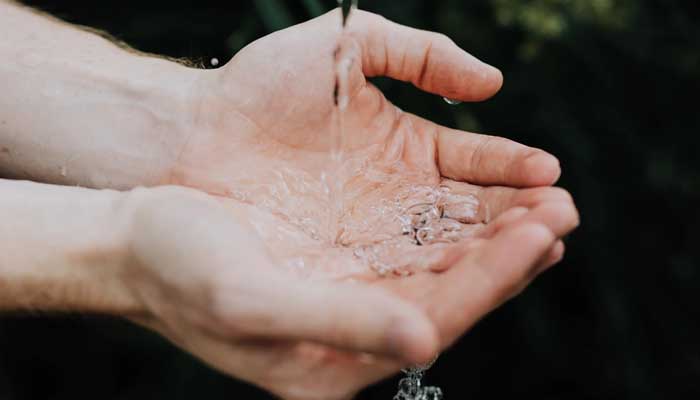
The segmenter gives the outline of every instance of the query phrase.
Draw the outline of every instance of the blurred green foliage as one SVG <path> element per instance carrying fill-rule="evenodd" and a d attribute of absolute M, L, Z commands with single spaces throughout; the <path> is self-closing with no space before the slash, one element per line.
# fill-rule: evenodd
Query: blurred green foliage
<path fill-rule="evenodd" d="M 470 52 L 504 70 L 505 84 L 503 91 L 489 102 L 453 107 L 406 84 L 385 79 L 374 80 L 399 107 L 446 125 L 504 136 L 548 150 L 560 158 L 564 172 L 560 184 L 572 192 L 582 213 L 583 225 L 568 241 L 567 261 L 539 279 L 527 292 L 480 323 L 454 348 L 440 358 L 427 380 L 444 388 L 448 399 L 518 397 L 548 399 L 687 399 L 700 397 L 700 309 L 697 302 L 700 289 L 700 165 L 700 120 L 697 107 L 700 90 L 700 2 L 693 0 L 377 0 L 361 2 L 361 7 L 407 25 L 445 33 Z M 119 399 L 268 398 L 259 392 L 218 375 L 155 338 L 134 328 L 98 321 L 12 319 L 0 323 L 0 343 L 18 344 L 0 351 L 0 398 L 9 400 L 78 398 L 98 394 L 100 398 Z M 262 0 L 222 3 L 211 1 L 158 3 L 129 0 L 106 2 L 36 0 L 31 2 L 66 19 L 107 30 L 139 49 L 179 57 L 227 60 L 249 42 L 272 31 L 309 19 L 336 5 L 334 0 Z M 390 399 L 395 381 L 368 390 L 361 399 Z M 39 333 L 50 327 L 50 337 Z"/>

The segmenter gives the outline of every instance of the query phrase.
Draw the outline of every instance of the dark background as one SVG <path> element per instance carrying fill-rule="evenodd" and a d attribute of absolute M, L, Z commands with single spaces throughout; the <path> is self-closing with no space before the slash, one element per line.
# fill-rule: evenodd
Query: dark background
<path fill-rule="evenodd" d="M 700 308 L 698 304 L 700 248 L 700 187 L 698 95 L 700 87 L 700 1 L 649 0 L 440 0 L 376 0 L 360 5 L 403 24 L 443 32 L 473 54 L 501 68 L 506 78 L 504 90 L 490 102 L 452 107 L 405 84 L 383 80 L 378 83 L 400 107 L 450 126 L 501 135 L 548 150 L 560 157 L 564 171 L 560 185 L 572 191 L 582 214 L 582 226 L 568 241 L 567 261 L 542 277 L 521 296 L 484 320 L 441 358 L 427 376 L 427 383 L 442 386 L 448 399 L 538 398 L 543 399 L 699 399 L 700 395 Z M 120 321 L 80 316 L 58 318 L 34 316 L 0 318 L 0 400 L 58 399 L 269 399 L 264 393 L 214 372 L 157 337 Z M 203 1 L 161 3 L 145 1 L 42 1 L 28 1 L 66 20 L 103 29 L 139 49 L 172 56 L 225 62 L 242 46 L 266 33 L 307 19 L 330 8 L 334 3 L 315 0 Z M 395 379 L 365 391 L 359 398 L 389 400 L 395 392 Z"/>

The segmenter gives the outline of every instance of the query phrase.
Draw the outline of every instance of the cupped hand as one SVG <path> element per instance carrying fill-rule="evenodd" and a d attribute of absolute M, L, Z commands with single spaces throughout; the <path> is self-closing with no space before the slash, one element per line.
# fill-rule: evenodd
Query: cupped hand
<path fill-rule="evenodd" d="M 341 399 L 411 363 L 424 361 L 453 342 L 481 317 L 518 292 L 538 273 L 561 259 L 564 249 L 560 239 L 577 225 L 579 216 L 567 192 L 550 187 L 560 176 L 558 160 L 547 153 L 505 139 L 448 129 L 397 109 L 365 78 L 382 75 L 409 82 L 431 93 L 465 101 L 483 100 L 498 92 L 503 81 L 500 72 L 464 52 L 445 36 L 404 27 L 368 13 L 356 12 L 343 35 L 338 11 L 255 41 L 221 69 L 203 72 L 193 92 L 196 106 L 193 131 L 182 145 L 169 182 L 200 189 L 220 197 L 218 217 L 196 218 L 198 229 L 185 240 L 202 245 L 196 257 L 179 250 L 171 254 L 181 273 L 156 274 L 152 281 L 165 292 L 151 301 L 158 317 L 150 325 L 215 367 L 291 399 Z M 456 242 L 423 246 L 402 242 L 399 254 L 409 254 L 407 264 L 418 264 L 427 271 L 398 279 L 380 278 L 356 252 L 380 241 L 402 240 L 402 227 L 396 216 L 421 200 L 428 190 L 441 187 L 450 188 L 446 204 L 470 204 L 470 210 L 455 218 L 466 234 Z M 348 73 L 347 86 L 337 89 L 347 96 L 340 141 L 337 137 L 341 116 L 336 105 L 336 77 Z M 167 240 L 154 220 L 152 240 Z M 203 300 L 196 302 L 165 301 L 171 296 Z M 166 227 L 170 215 L 157 208 Z M 208 222 L 221 225 L 208 232 Z M 341 148 L 340 162 L 332 153 Z M 191 265 L 204 265 L 202 270 L 191 270 Z"/>
<path fill-rule="evenodd" d="M 286 399 L 347 399 L 366 386 L 398 371 L 403 366 L 427 361 L 450 344 L 484 315 L 519 291 L 538 273 L 559 259 L 564 250 L 556 242 L 577 224 L 577 215 L 569 200 L 559 194 L 531 208 L 515 207 L 497 217 L 484 231 L 480 238 L 452 248 L 448 267 L 399 279 L 357 280 L 352 281 L 303 278 L 279 266 L 275 254 L 248 226 L 256 216 L 252 206 L 183 188 L 166 187 L 135 190 L 126 204 L 131 211 L 128 260 L 123 276 L 135 299 L 148 311 L 135 321 L 159 332 L 176 344 L 221 371 L 255 384 Z"/>

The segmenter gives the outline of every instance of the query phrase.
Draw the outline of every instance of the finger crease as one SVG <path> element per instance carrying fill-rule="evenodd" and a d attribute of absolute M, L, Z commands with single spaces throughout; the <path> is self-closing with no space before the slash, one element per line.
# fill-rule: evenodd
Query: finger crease
<path fill-rule="evenodd" d="M 416 85 L 421 87 L 425 87 L 425 81 L 428 70 L 430 56 L 433 46 L 433 42 L 429 41 L 424 51 L 422 62 L 421 69 L 419 73 L 418 78 Z"/>

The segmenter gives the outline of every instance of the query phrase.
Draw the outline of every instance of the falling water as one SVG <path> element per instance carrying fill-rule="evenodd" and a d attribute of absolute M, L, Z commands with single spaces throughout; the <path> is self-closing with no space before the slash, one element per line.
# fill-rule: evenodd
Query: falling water
<path fill-rule="evenodd" d="M 422 379 L 425 372 L 431 367 L 435 360 L 432 361 L 432 362 L 426 365 L 409 368 L 403 370 L 407 377 L 400 379 L 398 387 L 398 393 L 394 396 L 393 400 L 443 400 L 443 395 L 442 391 L 439 387 L 431 386 L 422 386 Z"/>
<path fill-rule="evenodd" d="M 428 200 L 410 205 L 399 210 L 392 210 L 401 223 L 402 237 L 383 241 L 366 246 L 355 248 L 354 255 L 368 265 L 380 275 L 384 275 L 392 271 L 401 275 L 402 270 L 391 267 L 397 264 L 395 257 L 402 250 L 401 241 L 417 246 L 423 246 L 435 243 L 456 242 L 464 236 L 462 228 L 460 217 L 469 219 L 474 217 L 478 204 L 474 197 L 465 197 L 466 202 L 458 202 L 459 206 L 448 205 L 443 201 L 449 194 L 449 189 L 442 187 L 437 189 L 428 187 Z M 336 108 L 337 127 L 332 139 L 331 150 L 331 157 L 337 173 L 342 173 L 343 165 L 343 141 L 345 133 L 345 115 L 349 101 L 349 76 L 353 60 L 346 52 L 346 30 L 352 11 L 358 8 L 358 0 L 337 0 L 342 14 L 342 32 L 334 55 L 335 71 L 334 101 Z M 406 376 L 399 382 L 399 389 L 393 400 L 441 400 L 443 396 L 440 387 L 422 387 L 421 382 L 424 373 L 433 363 L 423 366 L 415 366 L 404 370 Z M 343 201 L 342 179 L 335 179 L 330 188 L 331 212 L 331 229 L 340 219 L 344 210 Z M 454 105 L 460 102 L 444 98 L 448 103 Z M 342 238 L 339 234 L 334 243 L 338 245 Z M 394 259 L 388 260 L 381 257 L 388 255 Z"/>
<path fill-rule="evenodd" d="M 344 161 L 345 113 L 349 103 L 350 72 L 356 56 L 349 46 L 350 40 L 346 35 L 346 28 L 352 11 L 357 8 L 357 0 L 346 1 L 337 0 L 342 14 L 341 35 L 334 53 L 334 80 L 335 78 L 333 97 L 335 108 L 336 127 L 335 132 L 331 132 L 330 154 L 331 158 L 331 170 L 323 173 L 321 178 L 326 189 L 330 204 L 328 222 L 329 242 L 334 245 L 338 245 L 338 237 L 334 233 L 342 230 L 339 225 L 345 209 L 343 192 L 344 176 Z"/>

